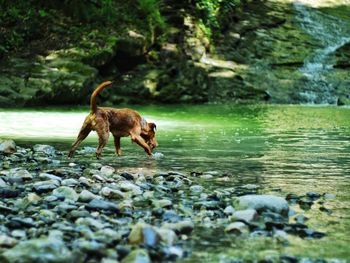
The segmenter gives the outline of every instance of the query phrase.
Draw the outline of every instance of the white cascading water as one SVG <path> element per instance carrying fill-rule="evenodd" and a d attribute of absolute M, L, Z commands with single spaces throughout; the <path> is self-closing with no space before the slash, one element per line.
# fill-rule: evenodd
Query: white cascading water
<path fill-rule="evenodd" d="M 304 31 L 319 41 L 320 48 L 317 49 L 304 60 L 304 65 L 300 70 L 306 78 L 307 80 L 300 94 L 308 104 L 335 104 L 337 100 L 334 90 L 334 86 L 327 81 L 327 77 L 332 73 L 334 62 L 332 55 L 337 49 L 350 42 L 350 25 L 342 20 L 319 11 L 315 8 L 305 5 L 309 1 L 295 1 L 294 6 L 297 11 L 296 19 Z"/>

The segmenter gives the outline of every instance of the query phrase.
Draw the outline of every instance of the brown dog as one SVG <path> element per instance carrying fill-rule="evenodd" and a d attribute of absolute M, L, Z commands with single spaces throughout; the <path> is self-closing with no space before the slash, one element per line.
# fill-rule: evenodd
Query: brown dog
<path fill-rule="evenodd" d="M 72 157 L 79 144 L 85 139 L 92 130 L 96 131 L 99 138 L 99 144 L 96 153 L 96 158 L 99 158 L 103 149 L 107 142 L 109 137 L 110 131 L 114 137 L 114 142 L 116 153 L 119 157 L 121 155 L 120 142 L 120 138 L 123 137 L 131 136 L 132 141 L 143 147 L 148 155 L 152 155 L 152 150 L 158 146 L 155 136 L 156 125 L 153 123 L 147 123 L 145 119 L 141 117 L 139 113 L 133 110 L 125 108 L 126 109 L 118 109 L 102 107 L 96 107 L 96 96 L 107 86 L 111 85 L 112 81 L 106 81 L 99 85 L 91 96 L 90 105 L 91 109 L 90 113 L 86 118 L 82 126 L 76 141 L 73 143 L 70 151 L 67 157 Z"/>

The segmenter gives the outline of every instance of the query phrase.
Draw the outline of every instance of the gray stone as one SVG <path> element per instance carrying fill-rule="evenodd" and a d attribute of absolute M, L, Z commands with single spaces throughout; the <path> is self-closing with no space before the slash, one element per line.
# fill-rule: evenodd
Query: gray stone
<path fill-rule="evenodd" d="M 45 154 L 49 156 L 51 156 L 55 155 L 56 151 L 54 147 L 49 145 L 47 145 L 37 144 L 33 146 L 33 149 L 35 153 L 41 153 Z"/>
<path fill-rule="evenodd" d="M 33 175 L 28 171 L 22 168 L 14 168 L 9 171 L 8 177 L 9 177 L 15 181 L 17 180 L 20 181 L 28 181 L 33 179 Z"/>
<path fill-rule="evenodd" d="M 7 184 L 4 180 L 0 178 L 0 187 L 6 187 L 7 185 Z"/>
<path fill-rule="evenodd" d="M 243 210 L 235 211 L 231 217 L 230 216 L 231 221 L 233 220 L 237 221 L 238 220 L 244 221 L 248 223 L 250 223 L 257 220 L 258 219 L 258 215 L 256 211 L 257 210 L 251 209 L 246 209 L 248 210 Z"/>
<path fill-rule="evenodd" d="M 61 185 L 64 186 L 68 186 L 73 187 L 78 185 L 79 183 L 76 179 L 70 178 L 68 179 L 62 180 Z"/>
<path fill-rule="evenodd" d="M 46 181 L 42 181 L 34 183 L 33 187 L 35 191 L 36 192 L 40 194 L 41 193 L 45 193 L 51 191 L 55 189 L 60 185 L 59 181 L 55 180 L 50 180 Z"/>
<path fill-rule="evenodd" d="M 115 170 L 113 167 L 109 166 L 103 166 L 100 171 L 103 176 L 107 176 L 108 177 L 114 174 Z"/>
<path fill-rule="evenodd" d="M 79 196 L 78 195 L 73 188 L 72 188 L 65 186 L 61 186 L 53 191 L 53 195 L 58 196 L 56 197 L 60 197 L 62 196 L 67 200 L 77 201 Z"/>
<path fill-rule="evenodd" d="M 204 189 L 201 185 L 194 185 L 190 187 L 190 191 L 194 193 L 202 193 Z"/>
<path fill-rule="evenodd" d="M 39 178 L 47 180 L 55 180 L 61 182 L 62 180 L 61 178 L 55 175 L 47 173 L 40 173 L 39 176 Z"/>
<path fill-rule="evenodd" d="M 17 150 L 15 142 L 12 140 L 4 140 L 6 141 L 1 141 L 0 144 L 0 152 L 6 153 L 7 154 L 11 154 L 16 152 Z"/>
<path fill-rule="evenodd" d="M 6 247 L 6 248 L 15 246 L 17 244 L 17 240 L 4 234 L 1 234 L 0 232 L 0 248 L 2 247 Z"/>
<path fill-rule="evenodd" d="M 178 239 L 176 234 L 173 230 L 164 228 L 157 228 L 156 230 L 160 238 L 161 242 L 168 246 L 170 246 L 174 244 Z"/>
<path fill-rule="evenodd" d="M 109 202 L 104 200 L 95 199 L 91 201 L 86 205 L 86 207 L 87 209 L 92 210 L 98 210 L 108 211 L 112 212 L 119 213 L 119 208 L 117 204 L 113 202 Z"/>
<path fill-rule="evenodd" d="M 118 190 L 109 188 L 110 187 L 103 187 L 100 192 L 100 196 L 101 195 L 104 197 L 111 199 L 117 199 L 115 200 L 123 199 L 125 198 L 125 194 L 122 192 Z"/>
<path fill-rule="evenodd" d="M 142 193 L 142 191 L 140 187 L 128 181 L 123 181 L 119 182 L 119 188 L 123 191 L 129 191 L 133 193 L 135 195 L 141 195 Z"/>
<path fill-rule="evenodd" d="M 76 240 L 74 240 L 73 245 L 72 245 L 74 249 L 80 250 L 86 253 L 99 253 L 105 249 L 105 244 L 98 242 L 94 240 L 90 240 L 78 239 Z"/>
<path fill-rule="evenodd" d="M 140 222 L 133 226 L 128 238 L 130 244 L 137 245 L 143 244 L 144 245 L 153 247 L 154 246 L 159 242 L 159 238 L 158 234 L 155 230 L 155 228 L 148 224 Z"/>
<path fill-rule="evenodd" d="M 82 202 L 89 202 L 95 199 L 102 198 L 94 194 L 87 190 L 83 190 L 79 195 L 78 200 Z"/>
<path fill-rule="evenodd" d="M 230 205 L 231 206 L 227 206 L 224 210 L 224 213 L 227 215 L 232 215 L 236 210 Z"/>
<path fill-rule="evenodd" d="M 268 211 L 279 213 L 286 216 L 288 215 L 289 205 L 288 207 L 288 202 L 284 199 L 280 197 L 272 195 L 245 195 L 247 196 L 242 196 L 237 198 L 237 208 L 241 210 L 248 209 L 253 209 L 259 212 Z"/>
<path fill-rule="evenodd" d="M 90 227 L 92 229 L 94 229 L 99 230 L 104 228 L 105 226 L 106 225 L 97 220 L 92 218 L 78 218 L 75 222 L 76 225 L 84 225 Z"/>
<path fill-rule="evenodd" d="M 172 205 L 172 201 L 167 199 L 161 199 L 159 200 L 155 199 L 151 201 L 153 202 L 152 203 L 154 207 L 159 208 L 171 207 Z"/>
<path fill-rule="evenodd" d="M 6 262 L 11 262 L 53 262 L 58 263 L 73 262 L 74 260 L 72 254 L 61 239 L 54 237 L 44 237 L 42 238 L 29 240 L 20 242 L 14 247 L 5 251 L 2 255 Z"/>
<path fill-rule="evenodd" d="M 230 233 L 232 233 L 238 235 L 246 233 L 250 232 L 249 231 L 249 229 L 247 225 L 241 222 L 235 222 L 230 224 L 225 228 L 225 232 Z"/>
<path fill-rule="evenodd" d="M 125 257 L 121 262 L 122 263 L 151 263 L 150 257 L 149 256 L 147 250 L 143 249 L 138 249 L 134 250 Z"/>

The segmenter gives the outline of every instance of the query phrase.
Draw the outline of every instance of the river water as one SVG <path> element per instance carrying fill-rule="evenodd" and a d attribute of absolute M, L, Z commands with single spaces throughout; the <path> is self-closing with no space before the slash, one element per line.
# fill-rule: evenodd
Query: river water
<path fill-rule="evenodd" d="M 224 262 L 228 258 L 243 257 L 247 258 L 266 253 L 290 254 L 301 257 L 350 259 L 349 245 L 350 241 L 350 161 L 350 109 L 335 107 L 279 106 L 251 105 L 253 106 L 209 105 L 204 106 L 152 106 L 135 108 L 145 117 L 156 122 L 159 146 L 155 151 L 157 158 L 148 158 L 142 149 L 127 138 L 122 139 L 123 157 L 115 157 L 112 139 L 104 150 L 101 162 L 113 166 L 120 171 L 152 173 L 173 170 L 188 174 L 192 172 L 210 172 L 215 176 L 211 179 L 201 179 L 207 190 L 213 191 L 229 187 L 239 188 L 248 185 L 255 185 L 255 193 L 270 193 L 284 197 L 289 193 L 303 195 L 309 191 L 335 195 L 334 199 L 327 202 L 326 207 L 332 210 L 331 214 L 320 211 L 317 204 L 315 208 L 307 211 L 296 211 L 310 218 L 307 225 L 327 234 L 324 238 L 312 240 L 289 236 L 289 245 L 281 245 L 268 238 L 240 241 L 233 237 L 215 233 L 216 229 L 197 230 L 193 236 L 192 248 L 193 253 L 185 262 Z M 12 138 L 21 146 L 31 146 L 37 143 L 48 143 L 55 146 L 59 151 L 67 152 L 70 144 L 74 141 L 88 109 L 68 109 L 10 110 L 0 110 L 0 138 Z M 97 147 L 97 137 L 92 133 L 80 147 Z M 93 153 L 86 153 L 85 157 L 87 161 L 95 161 Z"/>

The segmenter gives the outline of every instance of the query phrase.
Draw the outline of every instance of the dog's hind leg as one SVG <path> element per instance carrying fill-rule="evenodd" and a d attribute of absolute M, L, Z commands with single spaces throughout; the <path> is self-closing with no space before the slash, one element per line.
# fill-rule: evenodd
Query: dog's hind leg
<path fill-rule="evenodd" d="M 88 136 L 91 131 L 91 126 L 85 123 L 84 123 L 78 135 L 76 140 L 72 145 L 68 155 L 69 158 L 73 157 L 75 151 L 83 140 Z"/>
<path fill-rule="evenodd" d="M 99 143 L 98 147 L 96 151 L 96 158 L 99 159 L 101 155 L 103 149 L 107 143 L 108 142 L 109 134 L 109 130 L 107 125 L 102 125 L 104 126 L 100 127 L 97 129 L 96 130 L 97 133 L 99 138 Z"/>

